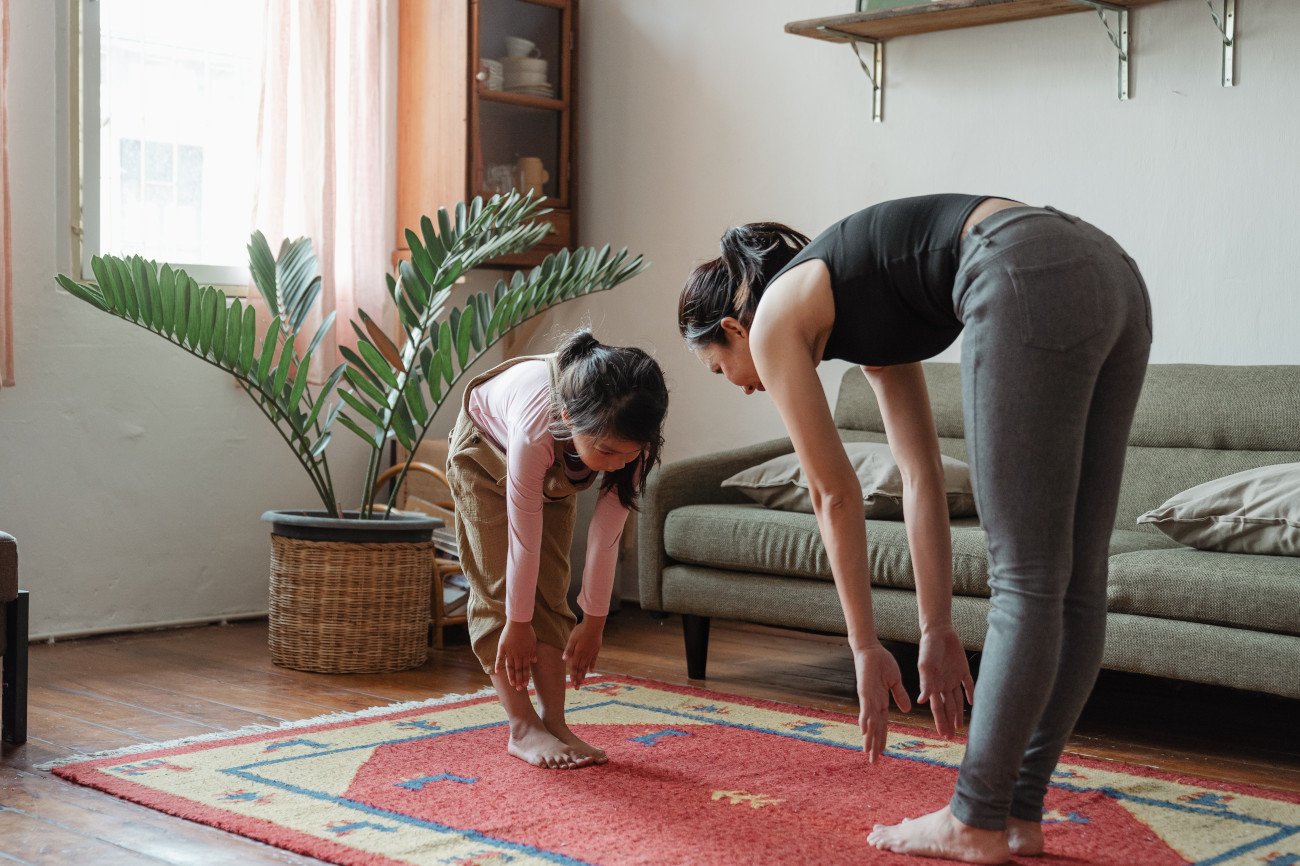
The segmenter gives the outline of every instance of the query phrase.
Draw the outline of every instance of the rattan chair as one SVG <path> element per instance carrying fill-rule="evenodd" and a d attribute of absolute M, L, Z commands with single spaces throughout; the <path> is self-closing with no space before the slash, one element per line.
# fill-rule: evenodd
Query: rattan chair
<path fill-rule="evenodd" d="M 449 626 L 467 624 L 467 615 L 463 613 L 447 617 L 444 610 L 443 583 L 445 576 L 464 573 L 458 560 L 436 555 L 432 560 L 430 574 L 432 583 L 431 592 L 431 610 L 430 623 L 434 648 L 442 649 L 444 645 L 444 629 Z M 409 502 L 404 504 L 405 510 L 417 510 L 440 517 L 449 522 L 454 521 L 454 503 L 449 499 L 430 503 L 434 508 L 409 507 Z M 445 472 L 427 463 L 417 461 L 410 464 L 409 471 L 422 473 L 433 477 L 445 485 L 449 484 Z M 395 465 L 381 473 L 376 480 L 375 489 L 379 490 L 400 472 L 401 466 Z"/>
<path fill-rule="evenodd" d="M 3 614 L 0 618 L 0 645 L 2 676 L 0 703 L 0 736 L 4 741 L 18 745 L 27 740 L 28 637 L 28 592 L 18 588 L 17 559 L 17 546 L 14 537 L 0 531 L 0 604 L 3 608 Z"/>

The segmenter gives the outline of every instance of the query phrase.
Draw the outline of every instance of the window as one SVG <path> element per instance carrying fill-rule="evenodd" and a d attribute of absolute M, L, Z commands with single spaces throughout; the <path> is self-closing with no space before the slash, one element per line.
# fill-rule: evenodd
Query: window
<path fill-rule="evenodd" d="M 248 280 L 246 246 L 251 229 L 257 167 L 256 148 L 264 0 L 75 0 L 80 4 L 82 91 L 81 133 L 82 247 L 83 272 L 89 275 L 91 256 L 102 254 L 136 254 L 181 266 L 203 284 L 245 285 Z"/>

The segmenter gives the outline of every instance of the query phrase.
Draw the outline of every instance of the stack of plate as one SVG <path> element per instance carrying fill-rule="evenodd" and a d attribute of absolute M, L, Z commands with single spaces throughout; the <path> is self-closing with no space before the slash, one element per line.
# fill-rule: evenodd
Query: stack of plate
<path fill-rule="evenodd" d="M 547 60 L 539 58 L 510 56 L 502 58 L 504 91 L 515 93 L 546 97 L 554 97 L 554 86 L 547 79 Z"/>
<path fill-rule="evenodd" d="M 505 87 L 508 92 L 552 98 L 555 94 L 553 86 L 548 83 L 535 86 L 522 85 Z"/>

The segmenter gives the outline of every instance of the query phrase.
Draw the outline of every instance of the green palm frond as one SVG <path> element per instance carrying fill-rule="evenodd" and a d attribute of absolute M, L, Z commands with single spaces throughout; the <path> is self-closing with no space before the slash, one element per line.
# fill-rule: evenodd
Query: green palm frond
<path fill-rule="evenodd" d="M 317 271 L 317 261 L 310 238 L 299 238 L 293 241 L 283 240 L 278 258 L 273 257 L 268 243 L 260 231 L 255 231 L 251 238 L 248 248 L 251 276 L 272 315 L 280 317 L 282 328 L 286 336 L 298 334 L 321 290 L 322 283 Z"/>
<path fill-rule="evenodd" d="M 59 274 L 57 283 L 77 298 L 154 333 L 234 377 L 276 427 L 312 479 L 328 509 L 337 512 L 321 440 L 328 441 L 331 416 L 322 424 L 321 414 L 329 393 L 344 373 L 346 364 L 334 370 L 319 397 L 312 397 L 306 386 L 311 359 L 325 333 L 333 327 L 334 315 L 328 316 L 305 351 L 297 355 L 292 333 L 281 343 L 284 320 L 276 313 L 258 346 L 255 311 L 237 298 L 229 303 L 223 291 L 199 284 L 184 271 L 135 256 L 130 258 L 104 256 L 91 259 L 96 284 L 83 284 Z"/>

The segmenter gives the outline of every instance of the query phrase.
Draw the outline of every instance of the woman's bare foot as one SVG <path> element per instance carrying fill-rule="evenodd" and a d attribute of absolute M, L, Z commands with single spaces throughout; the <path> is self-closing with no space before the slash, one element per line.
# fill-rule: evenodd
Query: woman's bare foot
<path fill-rule="evenodd" d="M 877 824 L 867 839 L 876 848 L 906 855 L 949 859 L 978 864 L 1002 864 L 1010 858 L 1006 831 L 987 830 L 968 826 L 954 817 L 947 806 L 940 810 L 920 818 L 906 820 L 899 824 L 890 826 Z"/>
<path fill-rule="evenodd" d="M 1034 856 L 1044 853 L 1044 838 L 1041 822 L 1023 820 L 1013 817 L 1009 817 L 1007 826 L 1009 847 L 1012 854 L 1026 856 Z"/>
<path fill-rule="evenodd" d="M 543 723 L 548 731 L 557 739 L 571 747 L 578 754 L 591 758 L 594 764 L 604 764 L 608 762 L 608 756 L 604 751 L 587 743 L 575 735 L 563 720 L 555 721 L 544 720 Z"/>
<path fill-rule="evenodd" d="M 579 753 L 574 747 L 558 739 L 543 726 L 526 725 L 512 726 L 508 749 L 510 754 L 528 763 L 541 768 L 554 769 L 574 769 L 590 765 L 594 761 L 592 756 Z"/>

